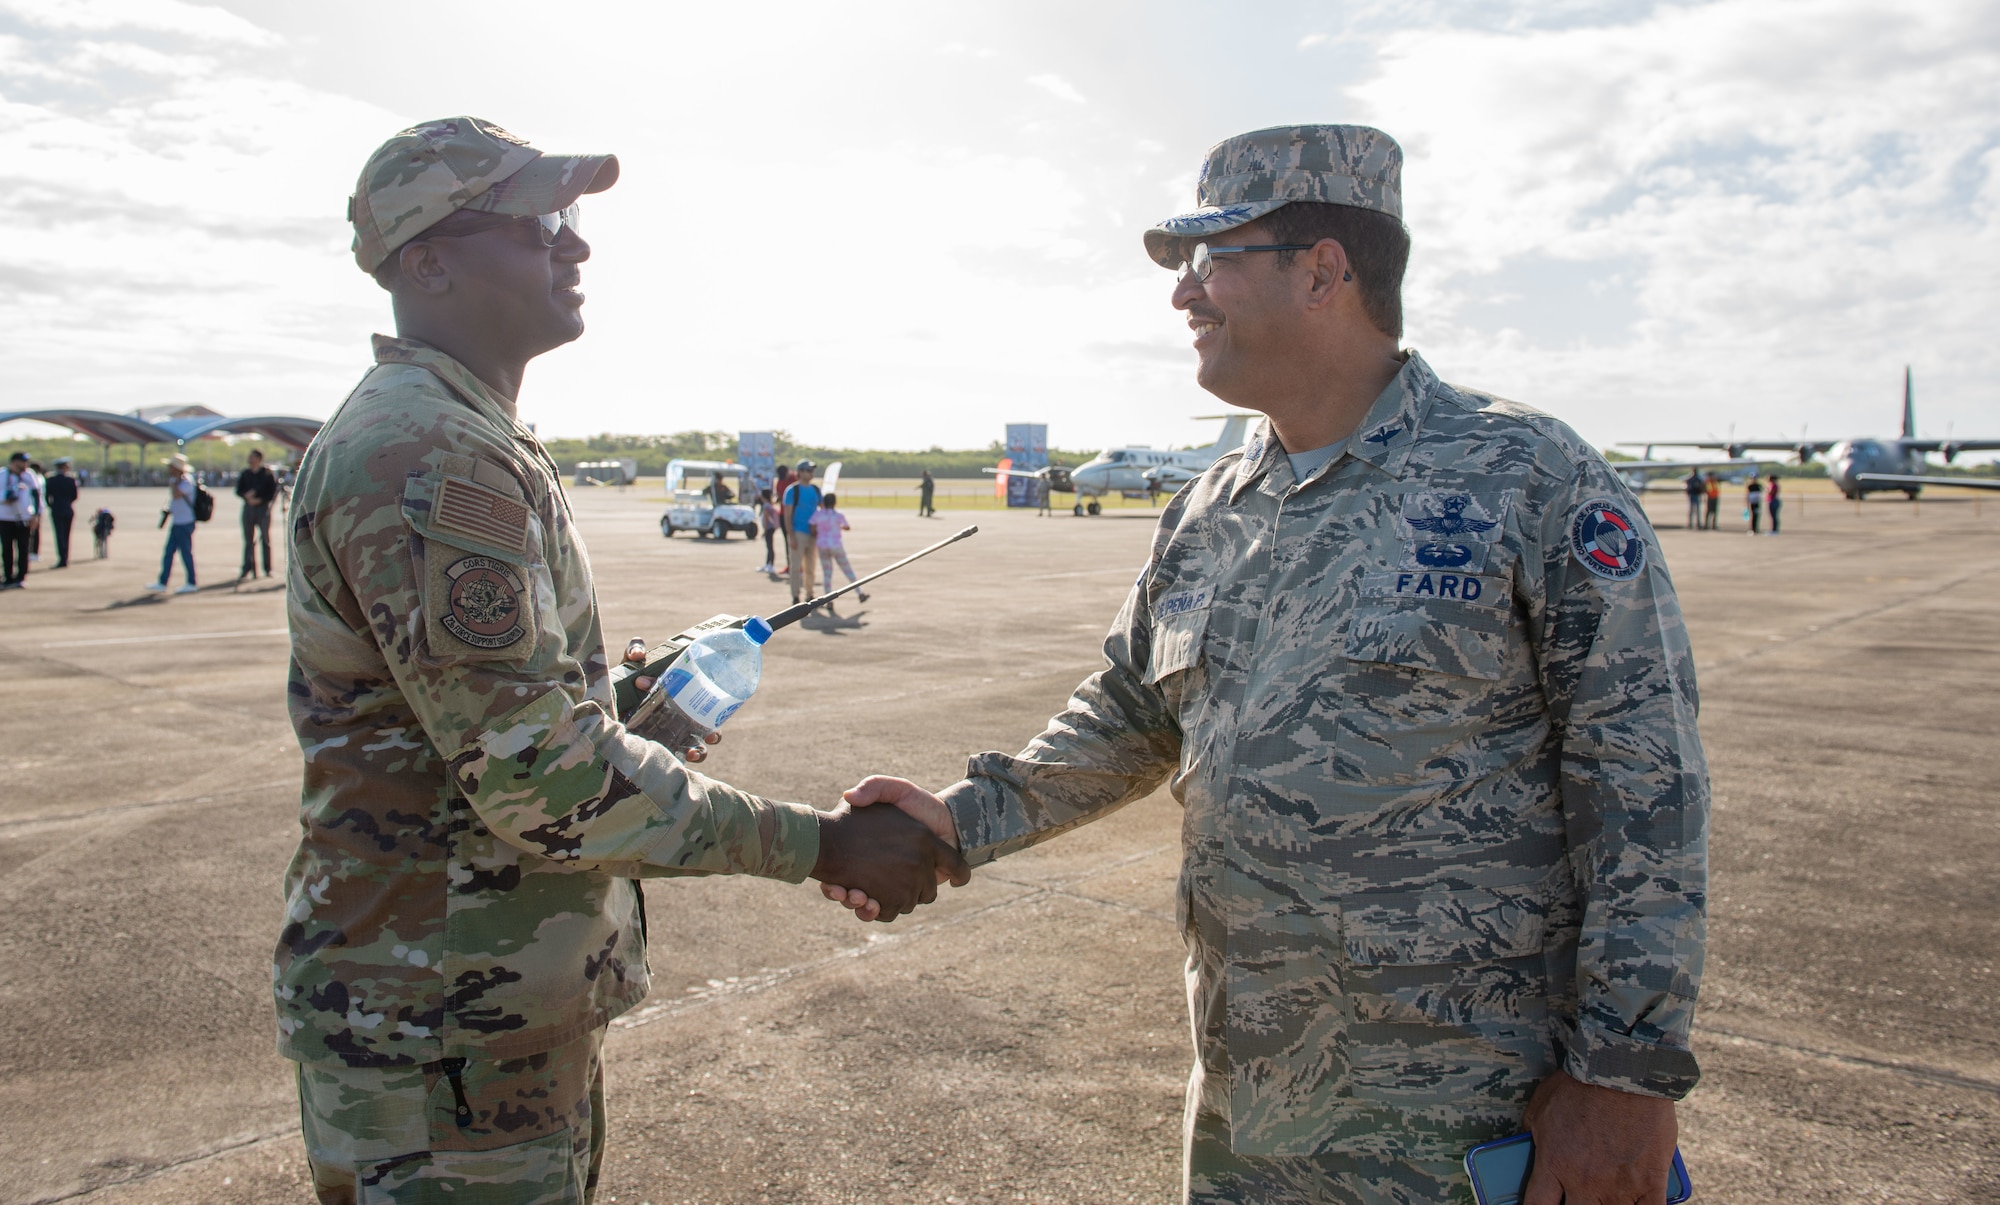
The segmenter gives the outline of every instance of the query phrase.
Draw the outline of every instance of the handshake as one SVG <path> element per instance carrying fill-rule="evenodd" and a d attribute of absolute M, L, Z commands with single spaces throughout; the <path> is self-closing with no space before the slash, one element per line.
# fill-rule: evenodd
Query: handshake
<path fill-rule="evenodd" d="M 821 883 L 824 895 L 854 911 L 858 919 L 888 922 L 936 899 L 938 886 L 946 882 L 963 887 L 971 876 L 961 854 L 955 822 L 943 802 L 905 779 L 873 775 L 845 792 L 840 807 L 820 815 L 820 854 L 809 876 Z M 701 742 L 675 752 L 690 765 L 706 761 L 706 746 L 720 742 L 720 733 L 710 732 Z M 630 640 L 624 654 L 625 662 L 643 664 L 649 644 L 642 638 Z M 653 687 L 654 679 L 642 675 L 632 681 L 641 694 Z M 895 805 L 871 809 L 876 802 Z"/>
<path fill-rule="evenodd" d="M 819 881 L 824 896 L 853 910 L 858 919 L 890 921 L 936 899 L 938 887 L 947 881 L 961 887 L 970 880 L 970 872 L 960 852 L 957 828 L 948 808 L 939 799 L 904 779 L 873 775 L 845 792 L 838 808 L 820 817 L 820 855 L 809 877 Z"/>

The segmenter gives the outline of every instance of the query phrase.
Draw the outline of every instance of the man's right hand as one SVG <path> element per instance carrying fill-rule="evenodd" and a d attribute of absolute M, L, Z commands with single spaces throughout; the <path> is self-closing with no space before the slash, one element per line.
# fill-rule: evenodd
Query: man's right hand
<path fill-rule="evenodd" d="M 876 803 L 889 803 L 919 821 L 941 841 L 958 851 L 962 843 L 951 811 L 939 798 L 908 780 L 875 774 L 843 793 L 844 802 L 860 809 Z M 822 893 L 829 899 L 855 912 L 857 919 L 868 921 L 880 918 L 884 906 L 863 888 L 830 878 L 822 881 Z M 960 860 L 958 873 L 948 875 L 940 868 L 937 881 L 942 884 L 948 877 L 954 886 L 964 886 L 971 875 Z"/>
<path fill-rule="evenodd" d="M 855 808 L 844 801 L 836 810 L 820 815 L 820 856 L 809 876 L 825 884 L 857 890 L 878 906 L 877 918 L 888 921 L 936 898 L 938 884 L 948 880 L 960 884 L 969 881 L 970 873 L 954 845 L 941 840 L 928 828 L 895 808 Z"/>

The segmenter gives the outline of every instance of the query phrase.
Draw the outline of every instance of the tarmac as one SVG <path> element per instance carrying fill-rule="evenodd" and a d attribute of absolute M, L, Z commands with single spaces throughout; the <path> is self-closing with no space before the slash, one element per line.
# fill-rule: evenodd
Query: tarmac
<path fill-rule="evenodd" d="M 1649 497 L 1695 642 L 1714 792 L 1711 942 L 1695 1039 L 1705 1078 L 1681 1110 L 1682 1145 L 1699 1201 L 2000 1201 L 2000 796 L 1993 783 L 2000 718 L 2000 505 L 1880 497 L 1860 507 L 1803 489 L 1791 494 L 1781 538 L 1682 531 L 1678 496 Z M 206 585 L 191 597 L 148 597 L 160 536 L 140 523 L 156 491 L 92 491 L 85 504 L 128 511 L 110 558 L 49 572 L 50 546 L 23 591 L 0 594 L 0 783 L 0 1204 L 307 1201 L 290 1066 L 276 1056 L 268 983 L 282 872 L 295 842 L 299 753 L 284 712 L 285 628 L 280 578 L 230 585 L 239 556 L 233 499 L 196 538 Z M 807 886 L 728 877 L 651 886 L 653 995 L 608 1037 L 610 1147 L 600 1202 L 1165 1202 L 1179 1192 L 1180 1098 L 1190 1056 L 1173 901 L 1179 809 L 1164 791 L 1080 831 L 994 865 L 914 918 L 864 927 Z M 1145 557 L 1151 515 L 856 513 L 848 549 L 863 572 L 976 521 L 982 533 L 886 581 L 834 620 L 783 632 L 768 648 L 763 689 L 703 769 L 766 795 L 824 804 L 874 770 L 945 785 L 977 749 L 1018 749 L 1097 663 L 1099 639 Z M 711 614 L 777 611 L 788 591 L 756 573 L 763 544 L 660 538 L 657 489 L 575 491 L 611 642 L 662 636 Z"/>

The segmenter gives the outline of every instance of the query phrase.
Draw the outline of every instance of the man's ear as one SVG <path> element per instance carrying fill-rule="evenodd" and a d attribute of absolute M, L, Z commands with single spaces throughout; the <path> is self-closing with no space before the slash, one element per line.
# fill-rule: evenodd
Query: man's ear
<path fill-rule="evenodd" d="M 428 295 L 440 295 L 448 291 L 450 284 L 450 272 L 434 246 L 428 242 L 419 240 L 407 243 L 397 251 L 399 270 L 402 284 L 417 292 Z"/>
<path fill-rule="evenodd" d="M 1353 286 L 1352 268 L 1344 248 L 1338 241 L 1330 238 L 1322 238 L 1308 251 L 1300 253 L 1308 270 L 1307 309 L 1318 309 L 1332 303 L 1342 290 Z"/>

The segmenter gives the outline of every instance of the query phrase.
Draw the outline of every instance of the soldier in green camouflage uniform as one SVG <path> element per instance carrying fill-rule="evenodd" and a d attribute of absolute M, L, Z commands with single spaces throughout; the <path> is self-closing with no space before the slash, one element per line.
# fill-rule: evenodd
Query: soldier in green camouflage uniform
<path fill-rule="evenodd" d="M 1570 1200 L 1655 1201 L 1672 1148 L 1672 1105 L 1698 1078 L 1688 1041 L 1704 945 L 1707 785 L 1688 637 L 1655 539 L 1636 500 L 1598 454 L 1565 425 L 1531 408 L 1443 383 L 1415 352 L 1396 353 L 1400 303 L 1389 326 L 1375 319 L 1387 387 L 1358 391 L 1341 435 L 1298 475 L 1271 422 L 1180 492 L 1164 512 L 1150 556 L 1105 642 L 1107 664 L 1018 756 L 982 752 L 938 802 L 900 780 L 870 779 L 849 800 L 893 800 L 959 840 L 973 865 L 1033 845 L 1169 785 L 1186 810 L 1179 905 L 1196 1054 L 1186 1102 L 1187 1199 L 1206 1202 L 1469 1202 L 1464 1153 L 1532 1125 L 1539 1152 L 1535 1201 L 1558 1202 L 1565 1167 Z M 1261 398 L 1224 388 L 1229 354 L 1248 363 L 1254 302 L 1335 294 L 1364 270 L 1316 238 L 1285 237 L 1274 211 L 1299 200 L 1400 218 L 1400 148 L 1378 130 L 1335 126 L 1263 130 L 1219 144 L 1203 167 L 1199 209 L 1147 231 L 1148 252 L 1167 268 L 1195 260 L 1175 291 L 1204 351 L 1202 384 L 1253 408 Z M 1579 1113 L 1631 1111 L 1644 1149 L 1579 1150 Z M 1643 1167 L 1631 1195 L 1599 1194 L 1619 1162 Z M 1221 272 L 1237 272 L 1233 312 L 1205 291 Z"/>
<path fill-rule="evenodd" d="M 462 117 L 421 124 L 392 138 L 368 161 L 352 204 L 357 262 L 393 293 L 400 336 L 375 339 L 375 365 L 314 439 L 295 482 L 289 535 L 290 712 L 305 753 L 301 843 L 286 878 L 287 911 L 273 966 L 281 1053 L 298 1062 L 304 1134 L 320 1199 L 330 1202 L 430 1201 L 461 1190 L 480 1203 L 586 1201 L 603 1148 L 601 1037 L 604 1025 L 644 997 L 648 983 L 640 877 L 741 872 L 796 882 L 852 860 L 910 906 L 935 894 L 937 867 L 957 857 L 907 816 L 899 830 L 856 828 L 860 813 L 764 800 L 703 776 L 617 719 L 587 555 L 553 461 L 516 416 L 514 399 L 527 360 L 582 333 L 576 198 L 611 186 L 618 168 L 611 156 L 546 156 L 491 123 Z"/>

